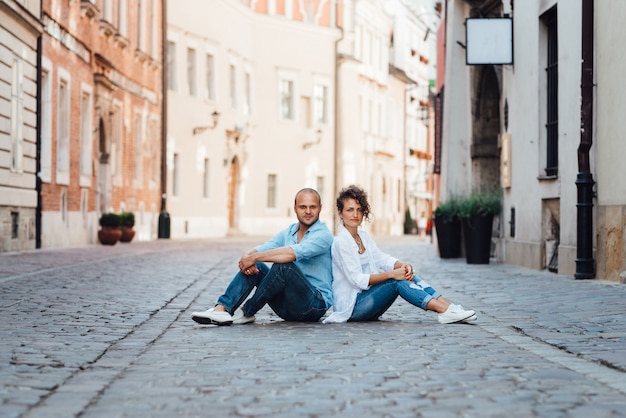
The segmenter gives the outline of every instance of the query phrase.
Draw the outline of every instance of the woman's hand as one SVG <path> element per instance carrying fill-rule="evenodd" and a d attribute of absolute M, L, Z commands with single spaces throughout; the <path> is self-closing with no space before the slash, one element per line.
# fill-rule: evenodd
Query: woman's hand
<path fill-rule="evenodd" d="M 407 277 L 406 269 L 404 267 L 400 267 L 390 271 L 391 278 L 395 280 L 412 280 L 412 275 L 411 278 Z"/>

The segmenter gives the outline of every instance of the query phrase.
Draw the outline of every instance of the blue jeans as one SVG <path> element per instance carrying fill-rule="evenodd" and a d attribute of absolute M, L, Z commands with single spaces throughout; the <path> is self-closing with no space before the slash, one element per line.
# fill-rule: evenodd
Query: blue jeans
<path fill-rule="evenodd" d="M 282 264 L 274 263 L 270 269 L 265 263 L 256 263 L 259 273 L 248 276 L 240 272 L 236 274 L 224 293 L 218 300 L 218 304 L 222 305 L 232 315 L 237 308 L 245 301 L 255 287 L 257 288 L 253 296 L 244 303 L 243 310 L 245 316 L 253 316 L 267 303 L 277 315 L 287 321 L 295 321 L 314 322 L 319 320 L 325 313 L 327 309 L 325 302 L 320 292 L 310 284 L 299 268 L 292 262 Z"/>
<path fill-rule="evenodd" d="M 372 286 L 367 290 L 362 291 L 357 297 L 356 303 L 349 321 L 370 321 L 377 320 L 391 306 L 398 296 L 399 296 L 415 306 L 425 310 L 428 303 L 432 298 L 436 299 L 442 295 L 434 289 L 426 282 L 415 276 L 413 281 L 390 279 L 378 284 Z"/>

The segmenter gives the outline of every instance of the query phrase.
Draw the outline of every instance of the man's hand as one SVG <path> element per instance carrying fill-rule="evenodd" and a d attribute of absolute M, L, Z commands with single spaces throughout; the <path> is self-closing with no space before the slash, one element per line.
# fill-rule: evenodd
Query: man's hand
<path fill-rule="evenodd" d="M 246 275 L 251 275 L 255 274 L 259 272 L 258 268 L 256 266 L 256 261 L 252 253 L 242 256 L 238 265 L 241 272 Z"/>

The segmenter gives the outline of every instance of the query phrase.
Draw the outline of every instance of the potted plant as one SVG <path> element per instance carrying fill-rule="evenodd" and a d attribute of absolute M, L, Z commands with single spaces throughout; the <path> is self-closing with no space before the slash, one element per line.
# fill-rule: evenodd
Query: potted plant
<path fill-rule="evenodd" d="M 412 217 L 409 209 L 407 208 L 405 212 L 404 231 L 405 234 L 416 234 L 417 232 L 417 223 Z"/>
<path fill-rule="evenodd" d="M 462 200 L 459 212 L 461 219 L 466 259 L 468 264 L 489 264 L 491 250 L 493 221 L 495 215 L 499 215 L 502 207 L 501 194 L 497 191 L 482 193 L 474 193 L 468 197 Z"/>
<path fill-rule="evenodd" d="M 103 213 L 99 220 L 99 224 L 101 228 L 98 232 L 98 237 L 100 242 L 104 245 L 113 245 L 117 243 L 122 235 L 122 231 L 120 229 L 120 216 L 117 214 L 108 212 L 110 213 Z"/>
<path fill-rule="evenodd" d="M 438 207 L 433 212 L 439 252 L 441 258 L 457 258 L 461 256 L 461 224 L 459 216 L 460 202 L 457 198 L 453 197 L 448 200 L 440 203 Z"/>
<path fill-rule="evenodd" d="M 122 212 L 120 215 L 120 219 L 122 235 L 121 234 L 120 242 L 130 242 L 134 238 L 135 232 L 133 228 L 135 223 L 135 218 L 133 212 Z"/>

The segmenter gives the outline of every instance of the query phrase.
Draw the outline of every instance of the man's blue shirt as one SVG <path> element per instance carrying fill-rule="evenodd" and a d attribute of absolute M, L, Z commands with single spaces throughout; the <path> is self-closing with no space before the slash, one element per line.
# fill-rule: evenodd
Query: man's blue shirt
<path fill-rule="evenodd" d="M 332 286 L 332 271 L 331 248 L 333 240 L 333 235 L 325 224 L 319 220 L 311 225 L 300 242 L 297 242 L 298 235 L 299 223 L 295 223 L 278 233 L 271 239 L 255 248 L 258 252 L 266 251 L 285 246 L 289 246 L 293 251 L 296 257 L 295 263 L 310 283 L 319 290 L 323 297 L 328 309 L 332 306 L 333 301 Z"/>

